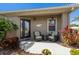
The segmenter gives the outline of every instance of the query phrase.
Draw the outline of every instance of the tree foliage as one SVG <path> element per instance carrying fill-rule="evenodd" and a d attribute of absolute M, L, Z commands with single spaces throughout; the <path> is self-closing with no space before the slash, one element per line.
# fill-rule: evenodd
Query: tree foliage
<path fill-rule="evenodd" d="M 18 26 L 11 21 L 7 19 L 4 18 L 0 18 L 0 38 L 1 40 L 0 41 L 6 37 L 6 33 L 9 31 L 16 30 L 18 29 Z"/>

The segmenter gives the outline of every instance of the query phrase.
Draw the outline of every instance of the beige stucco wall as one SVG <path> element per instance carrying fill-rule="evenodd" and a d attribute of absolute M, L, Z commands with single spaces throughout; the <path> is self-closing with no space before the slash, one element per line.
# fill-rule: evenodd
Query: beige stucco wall
<path fill-rule="evenodd" d="M 6 17 L 6 18 L 16 24 L 17 24 L 18 28 L 18 29 L 19 30 L 15 31 L 8 32 L 7 37 L 9 37 L 18 36 L 20 39 L 20 19 L 21 18 L 17 17 L 12 16 L 14 17 L 9 16 L 11 17 L 7 16 Z"/>
<path fill-rule="evenodd" d="M 34 31 L 39 31 L 43 34 L 47 34 L 47 17 L 43 16 L 38 16 L 40 17 L 36 17 L 35 21 L 32 17 L 31 22 L 31 33 L 32 35 L 30 36 L 34 37 L 32 36 Z M 40 27 L 36 27 L 39 25 L 40 25 Z"/>

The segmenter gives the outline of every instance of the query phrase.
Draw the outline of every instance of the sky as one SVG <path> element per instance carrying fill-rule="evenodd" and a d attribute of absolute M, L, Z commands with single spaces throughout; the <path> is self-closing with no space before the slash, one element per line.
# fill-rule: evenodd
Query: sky
<path fill-rule="evenodd" d="M 0 3 L 0 11 L 7 11 L 20 10 L 29 9 L 42 8 L 50 7 L 61 6 L 68 5 L 70 3 L 61 3 L 63 4 L 59 3 Z"/>
<path fill-rule="evenodd" d="M 79 9 L 77 9 L 75 10 L 69 14 L 70 23 L 72 24 L 76 24 L 79 25 L 79 20 L 77 19 L 78 20 L 74 19 L 78 16 L 79 16 Z"/>
<path fill-rule="evenodd" d="M 22 10 L 33 9 L 42 8 L 53 7 L 58 6 L 62 6 L 69 5 L 69 3 L 0 3 L 0 12 L 9 11 Z M 77 21 L 72 22 L 72 19 L 73 21 L 76 16 L 79 16 L 79 9 L 77 10 L 76 10 L 70 13 L 69 16 L 70 14 L 69 19 L 71 24 L 75 24 L 73 23 L 79 24 L 78 21 Z"/>

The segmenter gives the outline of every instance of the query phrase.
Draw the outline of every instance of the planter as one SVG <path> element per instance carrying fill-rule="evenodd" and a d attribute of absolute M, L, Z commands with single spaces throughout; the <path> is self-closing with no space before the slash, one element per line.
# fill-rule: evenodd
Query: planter
<path fill-rule="evenodd" d="M 50 50 L 48 49 L 43 49 L 42 52 L 43 55 L 51 55 L 52 54 Z"/>

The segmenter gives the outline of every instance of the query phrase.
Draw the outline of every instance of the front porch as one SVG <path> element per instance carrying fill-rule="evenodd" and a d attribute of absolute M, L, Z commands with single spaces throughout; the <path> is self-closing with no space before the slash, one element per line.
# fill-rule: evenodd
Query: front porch
<path fill-rule="evenodd" d="M 51 32 L 55 32 L 57 35 L 59 31 L 60 33 L 60 30 L 64 28 L 65 26 L 69 24 L 68 15 L 68 13 L 58 14 L 60 13 L 56 14 L 51 14 L 53 15 L 50 14 L 46 15 L 48 14 L 44 15 L 41 15 L 37 16 L 39 15 L 32 16 L 34 15 L 30 16 L 20 16 L 20 27 L 21 25 L 20 30 L 20 37 L 21 39 L 25 39 L 26 37 L 26 39 L 30 38 L 30 39 L 34 40 L 34 32 L 39 31 L 44 37 L 45 39 L 46 35 L 47 35 L 51 33 Z M 65 19 L 65 20 L 64 21 L 64 19 Z"/>

